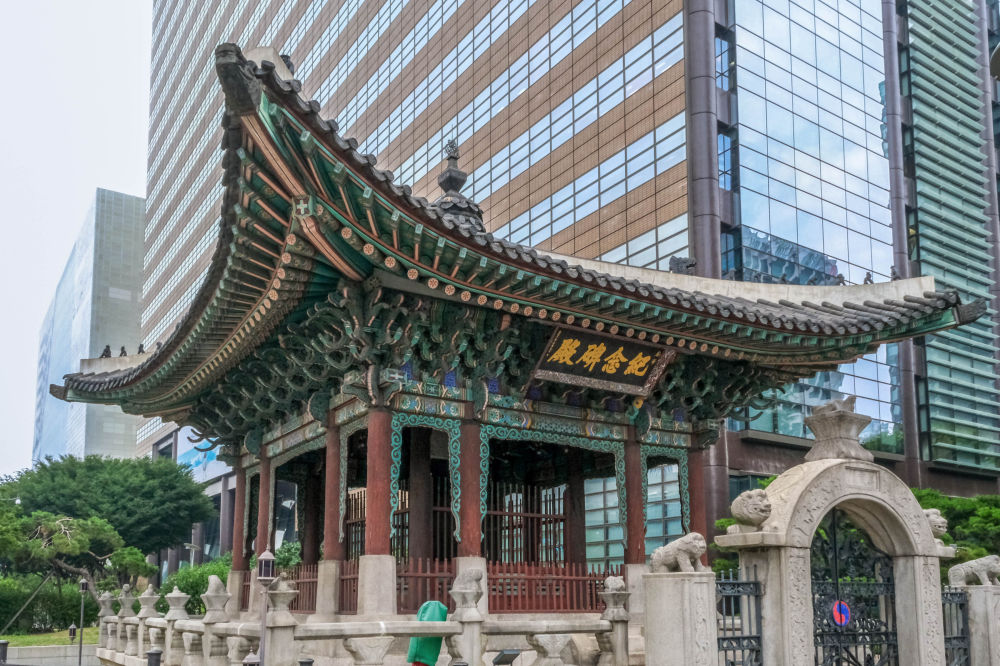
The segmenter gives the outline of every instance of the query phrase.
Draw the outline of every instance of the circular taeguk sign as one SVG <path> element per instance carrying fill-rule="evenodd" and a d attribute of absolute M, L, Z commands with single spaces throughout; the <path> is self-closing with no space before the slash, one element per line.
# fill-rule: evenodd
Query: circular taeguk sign
<path fill-rule="evenodd" d="M 836 625 L 842 627 L 848 624 L 851 618 L 851 611 L 849 606 L 846 602 L 838 600 L 833 603 L 832 610 L 833 620 Z"/>

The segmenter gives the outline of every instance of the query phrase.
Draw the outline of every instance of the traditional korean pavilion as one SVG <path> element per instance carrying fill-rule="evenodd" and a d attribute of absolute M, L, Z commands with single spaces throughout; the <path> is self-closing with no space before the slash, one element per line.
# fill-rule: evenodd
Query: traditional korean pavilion
<path fill-rule="evenodd" d="M 614 477 L 627 566 L 645 564 L 646 467 L 671 460 L 679 465 L 684 525 L 700 525 L 701 452 L 715 441 L 722 419 L 736 409 L 757 404 L 763 392 L 869 354 L 880 345 L 969 323 L 986 312 L 983 302 L 961 304 L 956 293 L 936 292 L 931 277 L 849 287 L 747 284 L 550 255 L 496 238 L 486 231 L 479 207 L 460 193 L 465 180 L 453 148 L 439 181 L 444 193 L 432 203 L 415 195 L 318 114 L 319 104 L 301 99 L 299 82 L 279 79 L 272 64 L 248 62 L 234 44 L 216 49 L 217 70 L 225 95 L 223 159 L 225 191 L 218 245 L 204 284 L 185 318 L 160 348 L 132 368 L 67 376 L 51 393 L 64 400 L 118 405 L 126 412 L 192 425 L 233 464 L 237 474 L 233 567 L 246 573 L 249 556 L 273 544 L 274 485 L 279 478 L 296 482 L 304 567 L 300 573 L 300 607 L 325 613 L 413 611 L 424 598 L 443 597 L 444 582 L 469 562 L 485 563 L 491 610 L 556 610 L 526 601 L 543 583 L 545 602 L 564 610 L 591 610 L 594 575 L 586 567 L 582 488 L 586 478 Z M 245 576 L 232 575 L 229 588 L 246 602 Z"/>

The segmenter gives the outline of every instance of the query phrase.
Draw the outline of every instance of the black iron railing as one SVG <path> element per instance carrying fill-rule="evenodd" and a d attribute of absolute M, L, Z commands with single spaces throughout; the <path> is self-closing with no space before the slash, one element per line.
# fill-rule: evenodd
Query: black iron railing
<path fill-rule="evenodd" d="M 758 666 L 762 664 L 761 608 L 762 589 L 754 568 L 751 572 L 732 570 L 717 575 L 716 585 L 718 620 L 718 646 L 720 654 L 720 666 Z"/>
<path fill-rule="evenodd" d="M 946 662 L 947 666 L 967 666 L 971 664 L 970 655 L 970 643 L 968 613 L 968 598 L 965 588 L 945 586 L 942 590 L 942 598 Z"/>

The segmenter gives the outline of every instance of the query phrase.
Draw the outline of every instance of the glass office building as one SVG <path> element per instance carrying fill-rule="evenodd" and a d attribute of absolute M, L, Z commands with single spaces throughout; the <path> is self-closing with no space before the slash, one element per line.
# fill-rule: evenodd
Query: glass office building
<path fill-rule="evenodd" d="M 49 395 L 49 384 L 61 384 L 64 374 L 80 372 L 80 359 L 99 357 L 107 344 L 117 357 L 121 346 L 134 355 L 140 342 L 138 325 L 139 297 L 136 288 L 141 279 L 142 238 L 144 202 L 142 198 L 99 188 L 64 269 L 40 331 L 39 358 L 37 369 L 35 427 L 32 457 L 33 463 L 51 457 L 96 455 L 127 457 L 135 454 L 137 417 L 125 414 L 115 407 L 64 402 Z"/>

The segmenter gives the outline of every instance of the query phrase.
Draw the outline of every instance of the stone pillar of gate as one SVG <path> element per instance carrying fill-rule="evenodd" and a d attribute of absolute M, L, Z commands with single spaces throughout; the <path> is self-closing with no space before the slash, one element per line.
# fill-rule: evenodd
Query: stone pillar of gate
<path fill-rule="evenodd" d="M 373 408 L 368 412 L 365 543 L 365 554 L 359 558 L 358 603 L 358 614 L 375 616 L 396 615 L 396 570 L 395 559 L 391 553 L 390 472 L 392 445 L 392 416 L 390 411 L 384 408 Z"/>
<path fill-rule="evenodd" d="M 339 592 L 341 567 L 345 556 L 345 544 L 341 534 L 341 521 L 340 472 L 342 463 L 340 443 L 340 429 L 335 422 L 333 409 L 327 414 L 327 429 L 325 437 L 324 486 L 323 484 L 324 510 L 322 557 L 317 566 L 317 592 L 316 611 L 309 620 L 320 621 L 331 619 L 339 611 Z"/>
<path fill-rule="evenodd" d="M 459 465 L 460 479 L 460 540 L 457 546 L 457 556 L 455 560 L 456 577 L 468 570 L 480 570 L 482 574 L 478 581 L 481 592 L 477 605 L 480 613 L 484 615 L 488 613 L 488 601 L 487 566 L 486 559 L 482 556 L 483 540 L 482 524 L 483 518 L 481 503 L 481 472 L 483 464 L 489 464 L 481 457 L 480 423 L 469 420 L 461 423 L 459 432 L 460 440 L 460 461 Z"/>
<path fill-rule="evenodd" d="M 963 588 L 967 595 L 969 643 L 970 661 L 971 666 L 1000 666 L 1000 607 L 1000 586 L 990 585 L 977 585 Z"/>
<path fill-rule="evenodd" d="M 738 550 L 741 570 L 754 573 L 762 585 L 761 616 L 762 664 L 809 664 L 814 662 L 814 633 L 809 548 L 776 546 L 767 539 L 739 541 L 742 534 L 716 538 L 716 543 Z"/>
<path fill-rule="evenodd" d="M 940 559 L 936 556 L 908 555 L 893 557 L 897 634 L 900 664 L 926 664 L 930 666 L 945 666 L 944 628 L 940 578 Z"/>

